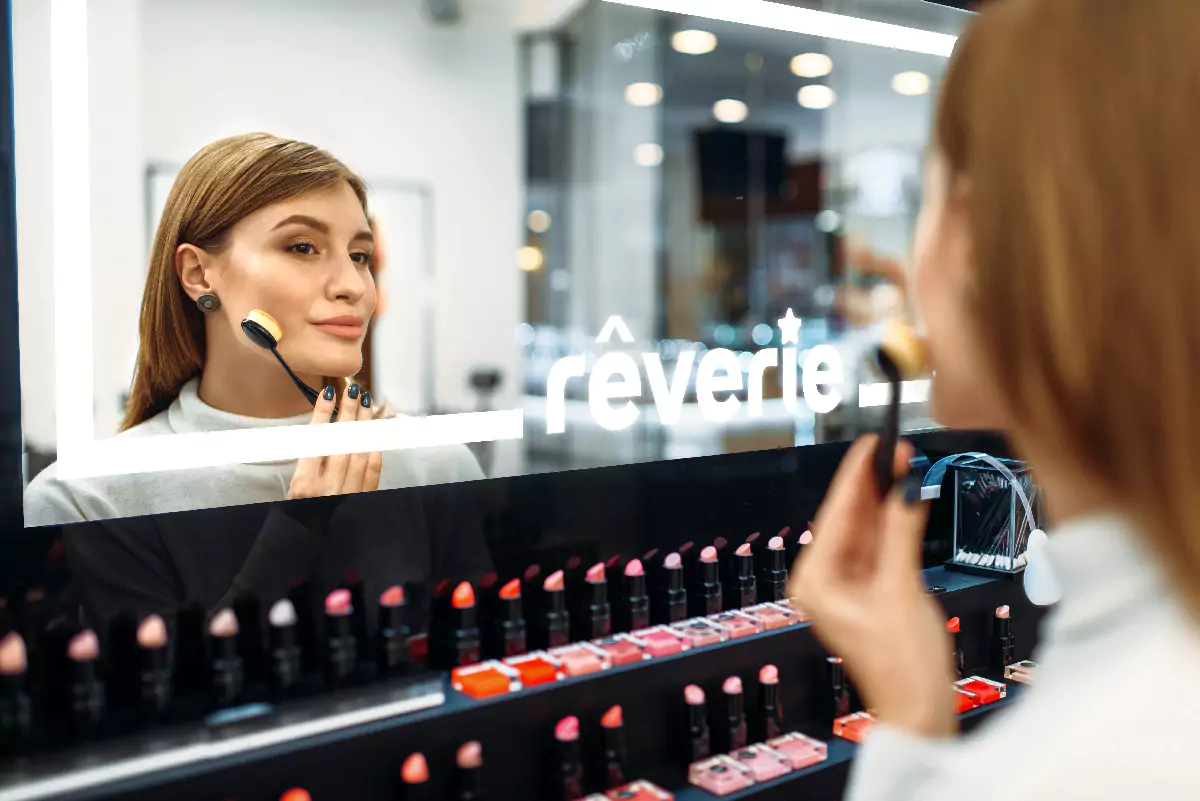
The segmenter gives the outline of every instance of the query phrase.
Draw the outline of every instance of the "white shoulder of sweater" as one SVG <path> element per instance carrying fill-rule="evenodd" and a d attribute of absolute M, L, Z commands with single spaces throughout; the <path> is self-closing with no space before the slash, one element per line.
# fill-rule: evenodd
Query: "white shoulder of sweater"
<path fill-rule="evenodd" d="M 874 728 L 855 761 L 847 801 L 986 801 L 1084 799 L 1091 801 L 1125 801 L 1130 798 L 1195 799 L 1194 722 L 1200 715 L 1200 695 L 1163 692 L 1174 677 L 1200 676 L 1200 635 L 1194 621 L 1175 599 L 1159 566 L 1140 544 L 1137 533 L 1115 515 L 1071 522 L 1051 535 L 1051 561 L 1064 589 L 1063 598 L 1042 624 L 1042 642 L 1033 657 L 1039 664 L 1038 683 L 969 735 L 950 741 L 933 741 L 886 726 Z"/>

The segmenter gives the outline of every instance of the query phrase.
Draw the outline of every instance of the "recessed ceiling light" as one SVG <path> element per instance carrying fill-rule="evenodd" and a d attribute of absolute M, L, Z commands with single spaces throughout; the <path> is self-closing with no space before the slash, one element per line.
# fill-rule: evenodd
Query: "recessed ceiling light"
<path fill-rule="evenodd" d="M 822 77 L 831 73 L 833 66 L 832 60 L 829 56 L 819 53 L 805 53 L 794 57 L 791 61 L 790 66 L 792 73 L 800 77 L 811 78 Z"/>
<path fill-rule="evenodd" d="M 551 226 L 552 220 L 550 214 L 544 210 L 536 209 L 529 212 L 527 216 L 527 226 L 532 232 L 540 234 L 546 232 Z"/>
<path fill-rule="evenodd" d="M 896 74 L 892 80 L 892 87 L 897 93 L 907 96 L 916 96 L 926 94 L 930 88 L 930 77 L 921 71 L 908 71 Z"/>
<path fill-rule="evenodd" d="M 816 109 L 827 109 L 837 101 L 836 93 L 829 86 L 818 84 L 801 87 L 797 95 L 798 103 L 805 108 Z"/>
<path fill-rule="evenodd" d="M 539 248 L 532 246 L 525 246 L 518 249 L 516 255 L 516 262 L 519 269 L 528 272 L 536 271 L 542 267 L 544 261 L 542 252 Z"/>
<path fill-rule="evenodd" d="M 663 94 L 661 86 L 654 83 L 640 82 L 628 85 L 625 90 L 625 98 L 628 103 L 634 106 L 643 107 L 654 106 L 661 101 Z"/>
<path fill-rule="evenodd" d="M 654 143 L 643 143 L 637 145 L 634 150 L 634 160 L 639 166 L 648 167 L 655 167 L 661 165 L 663 158 L 663 150 L 660 144 Z"/>
<path fill-rule="evenodd" d="M 701 30 L 683 30 L 674 33 L 671 40 L 672 48 L 677 52 L 690 55 L 700 55 L 712 52 L 717 47 L 717 37 L 712 33 Z"/>
<path fill-rule="evenodd" d="M 744 102 L 734 99 L 723 99 L 716 102 L 713 107 L 713 115 L 720 122 L 730 124 L 734 124 L 739 123 L 745 120 L 748 114 L 748 107 Z"/>

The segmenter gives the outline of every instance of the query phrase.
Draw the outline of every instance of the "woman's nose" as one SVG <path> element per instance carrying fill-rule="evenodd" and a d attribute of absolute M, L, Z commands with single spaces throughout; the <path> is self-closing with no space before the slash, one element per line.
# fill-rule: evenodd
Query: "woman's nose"
<path fill-rule="evenodd" d="M 353 261 L 350 257 L 346 256 L 339 261 L 330 285 L 330 293 L 336 299 L 342 299 L 356 302 L 367 292 L 367 282 L 373 280 L 368 272 L 360 269 L 361 265 Z"/>

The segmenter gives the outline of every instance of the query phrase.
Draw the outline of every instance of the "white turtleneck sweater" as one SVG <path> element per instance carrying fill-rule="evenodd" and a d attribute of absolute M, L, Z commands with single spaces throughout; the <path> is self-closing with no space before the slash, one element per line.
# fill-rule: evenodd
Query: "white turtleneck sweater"
<path fill-rule="evenodd" d="M 285 500 L 297 460 L 68 480 L 58 480 L 55 464 L 36 476 L 24 494 L 25 525 L 37 526 Z M 307 425 L 311 414 L 279 419 L 260 419 L 226 413 L 204 403 L 198 396 L 198 378 L 188 382 L 168 409 L 117 436 L 153 436 L 274 426 Z M 479 479 L 484 476 L 470 451 L 464 446 L 384 452 L 379 490 Z"/>
<path fill-rule="evenodd" d="M 874 728 L 856 760 L 846 798 L 850 801 L 1125 801 L 1169 801 L 1200 798 L 1200 768 L 1190 762 L 1196 757 L 1195 721 L 1200 719 L 1200 693 L 1191 691 L 1191 682 L 1200 676 L 1200 638 L 1197 626 L 1173 596 L 1161 570 L 1129 524 L 1117 515 L 1078 519 L 1060 527 L 1049 539 L 1049 559 L 1063 590 L 1062 598 L 1044 621 L 1034 660 L 1039 664 L 1037 684 L 970 734 L 953 741 L 933 741 L 883 725 Z"/>

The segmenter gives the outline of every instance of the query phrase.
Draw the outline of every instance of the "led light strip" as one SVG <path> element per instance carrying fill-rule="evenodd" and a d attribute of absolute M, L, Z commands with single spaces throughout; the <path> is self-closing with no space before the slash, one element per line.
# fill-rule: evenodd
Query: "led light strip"
<path fill-rule="evenodd" d="M 760 0 L 605 0 L 611 3 L 755 26 L 944 57 L 950 57 L 957 37 L 951 35 Z"/>
<path fill-rule="evenodd" d="M 859 388 L 859 408 L 883 406 L 887 404 L 889 396 L 889 384 L 885 382 L 877 383 L 861 384 Z M 900 404 L 925 402 L 929 399 L 930 391 L 930 382 L 927 378 L 923 380 L 905 381 L 901 383 L 901 389 Z"/>
<path fill-rule="evenodd" d="M 197 763 L 230 756 L 244 756 L 247 752 L 442 705 L 446 702 L 444 692 L 434 691 L 425 694 L 365 708 L 331 715 L 242 736 L 185 746 L 146 756 L 117 760 L 99 767 L 85 769 L 0 790 L 0 801 L 35 801 L 60 797 L 65 794 Z"/>

